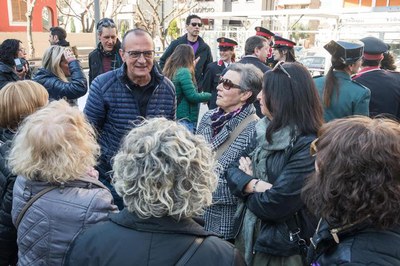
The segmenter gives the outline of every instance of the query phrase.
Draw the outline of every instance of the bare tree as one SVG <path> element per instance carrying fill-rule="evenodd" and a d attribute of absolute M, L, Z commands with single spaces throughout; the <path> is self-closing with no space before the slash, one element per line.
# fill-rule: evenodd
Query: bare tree
<path fill-rule="evenodd" d="M 196 7 L 198 3 L 192 0 L 184 1 L 181 5 L 176 5 L 169 10 L 164 11 L 164 0 L 142 0 L 140 4 L 139 0 L 135 11 L 135 26 L 146 29 L 152 36 L 154 38 L 158 36 L 161 42 L 163 50 L 166 44 L 166 39 L 168 32 L 168 28 L 173 20 L 181 15 L 186 13 Z"/>
<path fill-rule="evenodd" d="M 77 19 L 81 22 L 82 32 L 93 32 L 95 24 L 94 17 L 94 1 L 92 0 L 83 1 L 79 0 L 58 0 L 57 5 L 58 12 L 67 17 L 66 22 L 72 17 Z M 108 17 L 112 18 L 116 16 L 120 11 L 122 7 L 123 0 L 100 0 L 101 11 L 102 17 Z M 80 8 L 75 8 L 78 6 Z"/>
<path fill-rule="evenodd" d="M 27 34 L 28 50 L 28 54 L 31 59 L 35 57 L 35 49 L 33 44 L 32 31 L 32 16 L 35 4 L 36 4 L 36 0 L 26 0 L 27 6 L 26 19 L 27 17 Z"/>

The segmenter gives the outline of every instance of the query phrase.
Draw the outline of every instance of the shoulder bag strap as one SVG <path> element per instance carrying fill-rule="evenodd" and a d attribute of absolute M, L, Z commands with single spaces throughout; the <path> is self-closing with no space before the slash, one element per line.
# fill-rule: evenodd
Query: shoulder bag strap
<path fill-rule="evenodd" d="M 175 265 L 176 266 L 183 266 L 187 264 L 187 263 L 190 259 L 195 253 L 200 246 L 204 240 L 204 238 L 202 237 L 196 237 L 194 241 L 192 243 L 187 250 Z"/>
<path fill-rule="evenodd" d="M 29 207 L 38 199 L 43 195 L 52 190 L 58 187 L 56 186 L 50 186 L 38 192 L 35 196 L 30 199 L 21 211 L 18 216 L 15 225 L 15 226 L 18 230 L 18 227 L 21 221 Z"/>
<path fill-rule="evenodd" d="M 257 115 L 255 114 L 251 114 L 253 115 L 248 116 L 233 130 L 228 138 L 222 145 L 217 148 L 216 153 L 216 159 L 218 160 L 222 155 L 228 148 L 239 135 L 246 127 L 250 122 L 255 121 L 259 119 Z"/>

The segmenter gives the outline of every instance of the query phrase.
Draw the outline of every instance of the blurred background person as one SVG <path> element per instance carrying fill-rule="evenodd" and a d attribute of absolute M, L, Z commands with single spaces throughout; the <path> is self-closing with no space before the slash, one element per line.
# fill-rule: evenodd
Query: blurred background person
<path fill-rule="evenodd" d="M 394 54 L 390 51 L 386 51 L 388 52 L 383 53 L 383 58 L 380 64 L 380 68 L 386 70 L 396 71 L 397 68 L 396 63 L 396 58 Z"/>
<path fill-rule="evenodd" d="M 200 265 L 245 265 L 243 259 L 231 244 L 220 239 L 213 234 L 205 231 L 192 217 L 201 215 L 205 207 L 211 204 L 213 191 L 216 185 L 216 177 L 214 173 L 214 157 L 210 148 L 203 138 L 192 134 L 181 124 L 162 118 L 155 118 L 147 121 L 131 130 L 125 138 L 120 150 L 116 155 L 113 166 L 114 174 L 114 183 L 116 190 L 123 199 L 126 207 L 118 214 L 111 216 L 108 222 L 94 226 L 81 234 L 72 245 L 67 265 Z M 197 250 L 190 257 L 187 251 L 193 245 L 197 246 Z M 185 264 L 181 260 L 183 256 L 189 256 Z"/>
<path fill-rule="evenodd" d="M 218 85 L 219 79 L 226 67 L 235 62 L 234 57 L 235 53 L 234 49 L 238 44 L 235 40 L 224 37 L 221 37 L 217 39 L 220 58 L 219 60 L 208 64 L 202 82 L 201 86 L 201 90 L 207 92 L 211 93 L 211 98 L 208 103 L 209 110 L 216 108 L 217 89 L 216 89 Z"/>
<path fill-rule="evenodd" d="M 19 126 L 23 119 L 48 103 L 48 94 L 46 89 L 41 85 L 33 81 L 25 80 L 24 81 L 10 82 L 0 91 L 0 193 L 1 197 L 0 202 L 0 265 L 16 265 L 17 261 L 17 231 L 15 227 L 12 223 L 11 213 L 13 192 L 13 187 L 17 175 L 12 174 L 7 162 L 8 154 L 11 147 L 12 140 Z"/>
<path fill-rule="evenodd" d="M 29 72 L 29 66 L 26 60 L 26 51 L 22 44 L 21 40 L 13 39 L 6 39 L 1 43 L 0 48 L 0 89 L 4 87 L 8 83 L 14 81 L 22 80 L 30 77 Z"/>
<path fill-rule="evenodd" d="M 374 37 L 366 37 L 359 40 L 364 43 L 364 55 L 362 63 L 362 68 L 357 75 L 353 77 L 353 80 L 369 88 L 371 95 L 369 106 L 370 116 L 373 117 L 379 115 L 384 115 L 390 118 L 396 119 L 400 121 L 400 73 L 398 72 L 381 69 L 380 66 L 386 52 L 388 52 L 388 45 L 378 38 Z"/>
<path fill-rule="evenodd" d="M 233 242 L 235 237 L 234 230 L 234 217 L 237 207 L 237 198 L 231 194 L 226 182 L 226 172 L 230 164 L 237 161 L 246 147 L 248 146 L 253 138 L 255 128 L 255 124 L 258 119 L 255 108 L 253 104 L 262 86 L 262 72 L 253 65 L 249 64 L 241 64 L 237 63 L 228 66 L 225 73 L 220 78 L 219 84 L 217 87 L 217 98 L 216 103 L 218 107 L 205 113 L 200 122 L 197 133 L 204 136 L 206 140 L 217 154 L 218 169 L 216 169 L 218 176 L 218 184 L 217 189 L 213 194 L 213 204 L 207 208 L 204 215 L 205 223 L 205 229 L 220 235 L 225 239 Z"/>
<path fill-rule="evenodd" d="M 244 213 L 240 221 L 242 226 L 234 244 L 244 253 L 247 265 L 302 265 L 305 258 L 305 242 L 314 233 L 316 226 L 316 220 L 307 210 L 300 196 L 304 180 L 308 175 L 314 172 L 314 160 L 309 151 L 311 142 L 315 139 L 318 130 L 323 122 L 321 104 L 310 73 L 305 67 L 298 63 L 289 63 L 279 62 L 274 69 L 264 73 L 263 88 L 258 97 L 264 116 L 256 125 L 256 136 L 251 157 L 240 157 L 239 167 L 229 167 L 227 177 L 227 181 L 232 193 L 241 198 L 244 202 L 239 205 L 238 213 Z"/>
<path fill-rule="evenodd" d="M 105 73 L 109 71 L 118 69 L 123 63 L 123 61 L 119 52 L 121 47 L 121 43 L 118 38 L 117 33 L 117 29 L 116 25 L 112 19 L 108 18 L 102 18 L 97 24 L 96 29 L 98 34 L 99 42 L 96 49 L 91 52 L 88 57 L 89 59 L 89 85 L 99 74 Z"/>
<path fill-rule="evenodd" d="M 345 119 L 338 119 L 324 125 L 319 132 L 319 137 L 312 147 L 311 152 L 316 155 L 316 173 L 308 179 L 303 192 L 303 196 L 308 208 L 321 218 L 317 231 L 312 239 L 310 261 L 315 265 L 380 265 L 385 266 L 400 265 L 399 247 L 400 239 L 400 124 L 392 120 L 380 118 L 376 119 L 365 117 L 354 117 Z"/>
<path fill-rule="evenodd" d="M 70 46 L 70 42 L 66 41 L 67 34 L 65 30 L 63 28 L 59 27 L 51 27 L 50 30 L 49 39 L 49 43 L 52 45 L 57 45 L 61 46 L 66 47 Z"/>
<path fill-rule="evenodd" d="M 266 61 L 267 66 L 271 67 L 274 65 L 273 48 L 272 49 L 273 42 L 273 38 L 275 35 L 274 33 L 267 29 L 259 26 L 260 27 L 255 27 L 257 37 L 258 36 L 260 36 L 264 38 L 269 42 L 270 46 Z"/>
<path fill-rule="evenodd" d="M 296 43 L 288 39 L 275 35 L 274 37 L 273 48 L 273 57 L 275 62 L 283 61 L 286 62 L 296 62 L 294 47 Z"/>
<path fill-rule="evenodd" d="M 364 45 L 361 43 L 353 43 L 341 41 L 336 41 L 332 40 L 323 47 L 331 54 L 331 66 L 325 76 L 315 78 L 314 81 L 318 90 L 324 109 L 324 118 L 326 122 L 330 121 L 337 118 L 341 118 L 353 115 L 369 115 L 369 103 L 371 95 L 370 90 L 362 85 L 351 80 L 351 75 L 357 73 L 361 65 L 362 58 L 364 53 Z"/>
<path fill-rule="evenodd" d="M 116 206 L 112 204 L 113 200 L 110 192 L 102 183 L 97 180 L 97 174 L 93 167 L 99 154 L 99 147 L 96 141 L 94 130 L 86 120 L 77 107 L 71 107 L 63 100 L 51 102 L 49 105 L 26 118 L 15 136 L 9 158 L 9 165 L 13 173 L 18 176 L 15 182 L 13 193 L 12 220 L 17 229 L 18 259 L 18 265 L 63 265 L 68 247 L 81 230 L 98 222 L 106 220 L 109 212 L 116 211 Z"/>
<path fill-rule="evenodd" d="M 163 70 L 163 74 L 172 81 L 175 87 L 177 100 L 176 119 L 183 124 L 193 133 L 195 132 L 199 113 L 199 104 L 202 102 L 206 102 L 211 98 L 211 94 L 207 92 L 198 92 L 194 71 L 195 68 L 193 48 L 189 45 L 185 44 L 179 44 L 171 55 L 167 60 Z"/>
<path fill-rule="evenodd" d="M 71 49 L 55 45 L 48 48 L 43 55 L 42 66 L 37 72 L 34 78 L 35 81 L 43 85 L 48 91 L 50 100 L 55 100 L 64 99 L 73 104 L 77 105 L 77 99 L 85 95 L 87 91 L 87 81 L 82 69 L 80 63 L 76 58 Z"/>

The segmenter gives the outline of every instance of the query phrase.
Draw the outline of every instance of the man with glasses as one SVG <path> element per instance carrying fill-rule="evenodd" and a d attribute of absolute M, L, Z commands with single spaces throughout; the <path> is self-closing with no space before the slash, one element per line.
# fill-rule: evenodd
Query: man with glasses
<path fill-rule="evenodd" d="M 188 16 L 186 20 L 186 27 L 187 33 L 176 40 L 172 41 L 168 48 L 164 52 L 159 61 L 159 64 L 162 70 L 166 62 L 169 57 L 175 49 L 179 44 L 188 44 L 192 46 L 195 54 L 196 61 L 195 72 L 195 76 L 197 84 L 201 84 L 200 83 L 206 70 L 207 65 L 213 61 L 211 50 L 208 44 L 205 43 L 203 39 L 199 36 L 200 30 L 202 26 L 201 18 L 198 16 L 193 14 Z"/>
<path fill-rule="evenodd" d="M 119 68 L 123 62 L 119 54 L 119 51 L 121 44 L 117 36 L 117 30 L 116 25 L 112 19 L 107 18 L 103 18 L 98 22 L 96 27 L 98 35 L 99 41 L 96 49 L 92 51 L 89 55 L 89 84 L 91 84 L 95 77 L 103 73 Z"/>
<path fill-rule="evenodd" d="M 124 63 L 120 68 L 96 77 L 90 87 L 90 91 L 84 111 L 88 119 L 98 131 L 98 139 L 101 149 L 101 154 L 97 168 L 99 172 L 99 180 L 110 188 L 115 200 L 115 204 L 122 210 L 123 204 L 121 199 L 110 184 L 112 179 L 111 170 L 111 160 L 119 148 L 121 140 L 128 131 L 140 123 L 144 118 L 163 117 L 174 120 L 176 111 L 176 100 L 175 89 L 171 81 L 158 72 L 154 64 L 154 43 L 150 34 L 143 29 L 133 29 L 126 33 L 121 43 L 120 55 Z"/>
<path fill-rule="evenodd" d="M 234 49 L 238 44 L 235 40 L 223 37 L 217 39 L 220 58 L 219 60 L 211 63 L 207 66 L 201 86 L 201 89 L 206 92 L 210 92 L 212 95 L 210 100 L 208 104 L 209 109 L 213 109 L 217 107 L 216 103 L 217 97 L 217 91 L 218 81 L 221 75 L 228 65 L 234 62 L 233 58 L 235 54 Z"/>

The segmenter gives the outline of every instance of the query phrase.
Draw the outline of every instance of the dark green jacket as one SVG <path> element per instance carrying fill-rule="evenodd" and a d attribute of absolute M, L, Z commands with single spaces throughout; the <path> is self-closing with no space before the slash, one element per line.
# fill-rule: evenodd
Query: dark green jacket
<path fill-rule="evenodd" d="M 339 87 L 339 93 L 334 92 L 332 95 L 331 103 L 328 109 L 323 103 L 324 113 L 324 118 L 326 122 L 337 118 L 341 118 L 353 115 L 362 115 L 369 116 L 369 103 L 371 94 L 369 89 L 358 83 L 351 80 L 350 76 L 346 73 L 341 71 L 334 71 L 334 75 L 338 81 Z M 314 79 L 321 101 L 323 101 L 323 92 L 325 81 L 325 76 Z"/>
<path fill-rule="evenodd" d="M 197 122 L 199 111 L 199 103 L 203 102 L 207 102 L 211 97 L 211 93 L 202 92 L 198 93 L 196 87 L 192 80 L 192 76 L 188 68 L 179 68 L 176 72 L 172 80 L 176 90 L 177 102 L 177 110 L 176 115 L 177 119 L 185 118 L 192 122 Z"/>

